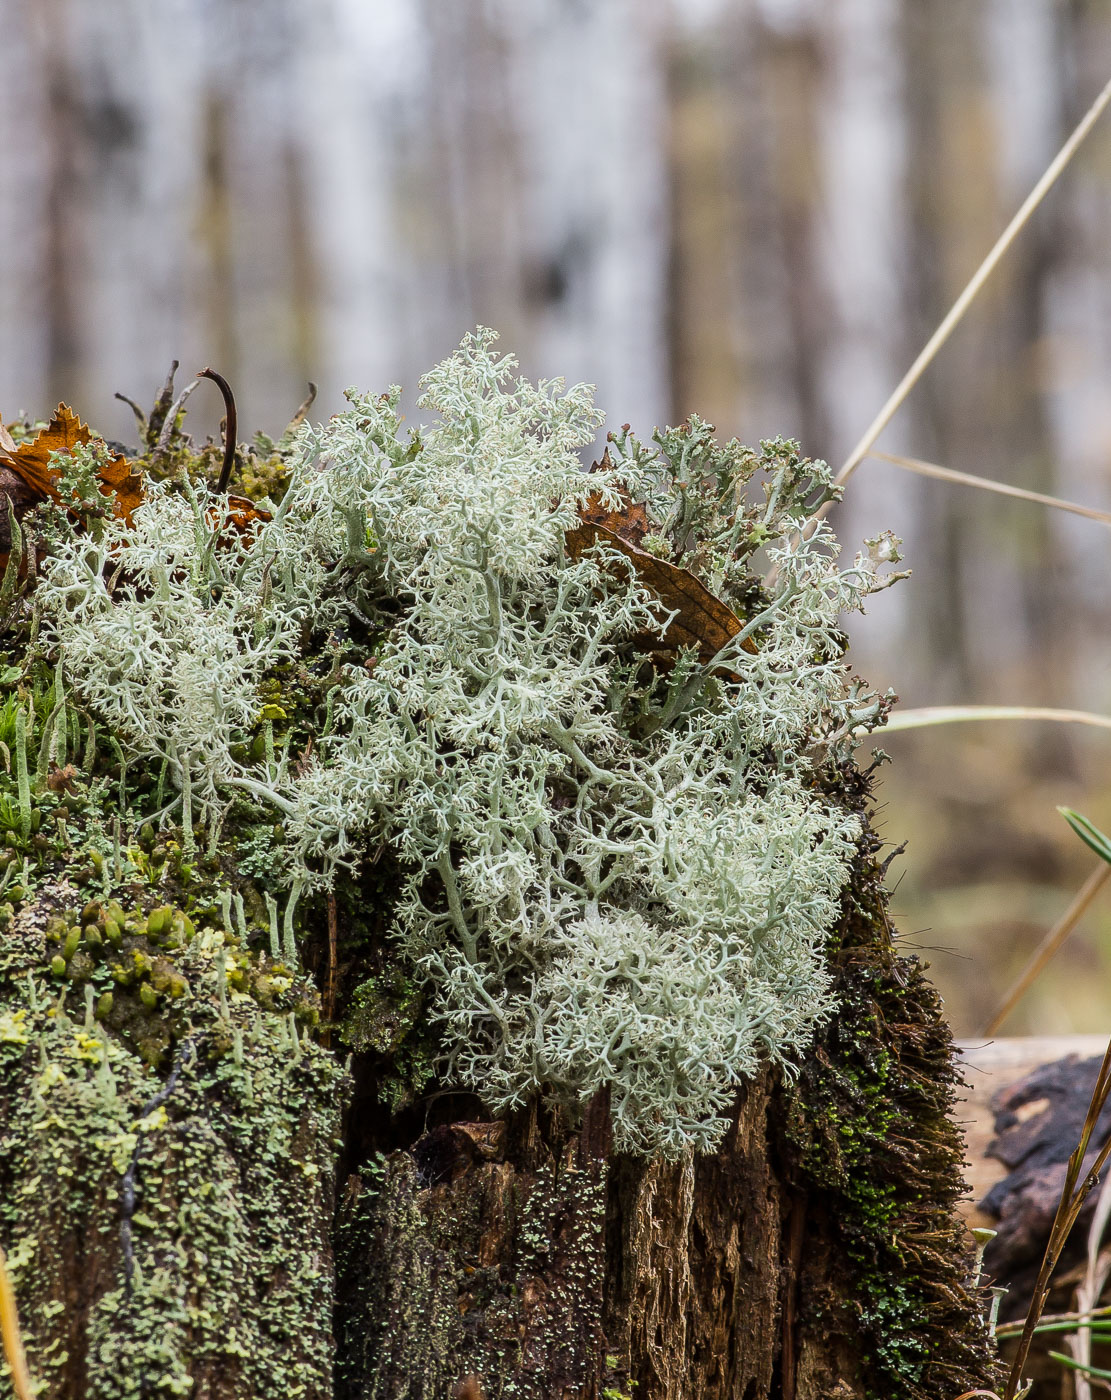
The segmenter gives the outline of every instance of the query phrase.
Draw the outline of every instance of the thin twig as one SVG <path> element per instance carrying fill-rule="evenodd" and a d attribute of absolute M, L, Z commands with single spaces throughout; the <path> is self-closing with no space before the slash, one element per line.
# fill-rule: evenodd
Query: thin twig
<path fill-rule="evenodd" d="M 285 429 L 283 437 L 286 437 L 297 429 L 304 420 L 318 393 L 318 387 L 314 382 L 308 381 L 309 393 L 303 401 Z"/>
<path fill-rule="evenodd" d="M 147 425 L 147 416 L 143 409 L 131 398 L 117 391 L 113 397 L 127 404 L 132 410 L 135 416 L 141 435 L 145 437 Z"/>
<path fill-rule="evenodd" d="M 917 382 L 956 327 L 1018 234 L 1067 165 L 1111 99 L 1111 82 L 1108 82 L 1020 207 L 920 353 L 850 453 L 835 477 L 835 482 L 840 485 L 847 481 L 873 446 Z M 814 525 L 828 514 L 834 502 L 827 502 L 815 513 L 807 527 L 808 535 Z"/>
<path fill-rule="evenodd" d="M 1085 1314 L 1079 1311 L 1045 1315 L 1039 1320 L 1038 1333 L 1044 1334 L 1052 1330 L 1070 1330 L 1085 1320 L 1098 1321 L 1111 1317 L 1111 1306 L 1105 1306 Z M 997 1340 L 1003 1340 L 1020 1335 L 1023 1326 L 1022 1322 L 1016 1321 L 998 1324 L 994 1333 Z"/>
<path fill-rule="evenodd" d="M 986 1038 L 994 1035 L 1042 971 L 1066 940 L 1111 876 L 1111 865 L 1101 860 L 1088 877 L 1062 916 L 1046 934 L 984 1028 L 982 1033 Z"/>
<path fill-rule="evenodd" d="M 13 1388 L 18 1400 L 34 1400 L 34 1392 L 22 1342 L 16 1303 L 3 1249 L 0 1247 L 0 1334 L 2 1338 L 4 1355 L 10 1371 Z"/>
<path fill-rule="evenodd" d="M 155 451 L 161 453 L 168 449 L 177 415 L 182 409 L 190 396 L 198 386 L 199 378 L 191 381 L 182 391 L 168 410 L 160 432 Z"/>
<path fill-rule="evenodd" d="M 198 372 L 198 377 L 205 377 L 216 383 L 224 399 L 226 413 L 225 422 L 225 446 L 223 463 L 217 487 L 218 494 L 227 491 L 232 468 L 234 464 L 237 441 L 237 417 L 235 401 L 230 385 L 222 375 L 207 367 Z"/>
<path fill-rule="evenodd" d="M 918 459 L 871 449 L 866 455 L 926 477 L 934 478 L 1024 500 L 1106 523 L 1111 525 L 1111 512 L 1070 502 L 1066 500 L 948 468 Z"/>
<path fill-rule="evenodd" d="M 174 380 L 179 364 L 178 360 L 174 358 L 164 384 L 156 400 L 149 419 L 147 429 L 147 441 L 150 446 L 152 436 L 160 432 L 173 399 Z"/>

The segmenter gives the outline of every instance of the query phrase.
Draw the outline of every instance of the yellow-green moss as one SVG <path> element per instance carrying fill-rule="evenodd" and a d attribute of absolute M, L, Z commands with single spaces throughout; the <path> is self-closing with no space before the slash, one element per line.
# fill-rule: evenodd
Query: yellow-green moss
<path fill-rule="evenodd" d="M 31 1369 L 45 1395 L 83 1393 L 101 1400 L 211 1393 L 321 1400 L 331 1395 L 332 1274 L 329 1229 L 343 1072 L 303 1031 L 314 997 L 304 982 L 209 924 L 194 928 L 181 911 L 163 907 L 145 916 L 82 900 L 70 886 L 50 886 L 12 922 L 0 963 L 0 1234 L 15 1282 Z"/>

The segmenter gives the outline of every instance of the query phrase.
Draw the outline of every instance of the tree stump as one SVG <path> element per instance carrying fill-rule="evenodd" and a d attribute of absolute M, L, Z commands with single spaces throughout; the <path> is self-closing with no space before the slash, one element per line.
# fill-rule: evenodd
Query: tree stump
<path fill-rule="evenodd" d="M 15 1282 L 32 1373 L 49 1400 L 325 1400 L 826 1400 L 948 1400 L 992 1382 L 994 1360 L 956 1206 L 962 1188 L 960 1139 L 948 1116 L 959 1077 L 938 999 L 917 963 L 896 949 L 855 737 L 880 724 L 890 704 L 848 672 L 840 615 L 889 582 L 898 542 L 880 537 L 844 571 L 826 531 L 804 527 L 836 492 L 829 471 L 786 441 L 719 446 L 698 418 L 639 443 L 624 427 L 588 476 L 576 454 L 600 423 L 587 388 L 526 384 L 480 330 L 424 381 L 438 423 L 402 439 L 397 393 L 358 396 L 324 428 L 197 449 L 183 432 L 168 379 L 133 460 L 107 447 L 63 404 L 49 428 L 0 435 L 0 460 L 32 494 L 9 495 L 0 603 L 0 1235 Z M 767 547 L 777 564 L 762 581 L 752 560 Z"/>

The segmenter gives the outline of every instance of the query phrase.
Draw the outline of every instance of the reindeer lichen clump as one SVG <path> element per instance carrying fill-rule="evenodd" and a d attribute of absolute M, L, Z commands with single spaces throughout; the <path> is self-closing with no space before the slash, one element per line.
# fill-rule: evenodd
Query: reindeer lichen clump
<path fill-rule="evenodd" d="M 831 1006 L 822 949 L 859 835 L 858 820 L 822 793 L 820 779 L 885 708 L 846 673 L 840 616 L 891 580 L 876 571 L 896 554 L 886 539 L 841 570 L 829 528 L 800 529 L 832 489 L 825 464 L 801 460 L 793 443 L 719 447 L 698 419 L 641 444 L 624 429 L 599 468 L 585 475 L 577 454 L 601 423 L 588 387 L 523 381 L 482 330 L 424 379 L 420 406 L 438 415 L 432 427 L 402 435 L 396 389 L 378 398 L 350 393 L 351 410 L 300 436 L 287 491 L 269 519 L 243 524 L 224 495 L 155 484 L 133 519 L 60 542 L 39 587 L 46 635 L 83 704 L 107 722 L 129 755 L 159 764 L 170 789 L 164 811 L 215 828 L 237 791 L 269 804 L 284 823 L 282 857 L 292 891 L 322 886 L 385 841 L 406 871 L 393 916 L 396 941 L 426 981 L 445 1034 L 449 1073 L 502 1112 L 539 1090 L 572 1107 L 609 1084 L 618 1147 L 668 1155 L 714 1146 L 737 1086 L 764 1058 L 788 1064 Z M 326 726 L 252 747 L 267 678 L 333 657 Z M 712 648 L 675 644 L 676 608 L 654 583 L 653 566 L 680 575 L 733 610 L 735 627 Z M 590 511 L 637 517 L 636 547 L 605 528 L 569 547 Z M 761 548 L 775 569 L 775 585 L 762 588 L 751 562 Z"/>

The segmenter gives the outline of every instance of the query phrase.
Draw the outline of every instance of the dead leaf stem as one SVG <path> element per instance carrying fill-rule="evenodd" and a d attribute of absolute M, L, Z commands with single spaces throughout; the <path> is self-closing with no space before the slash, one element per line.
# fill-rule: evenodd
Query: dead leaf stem
<path fill-rule="evenodd" d="M 198 377 L 205 377 L 216 383 L 224 399 L 226 413 L 225 424 L 225 446 L 223 462 L 217 488 L 219 494 L 227 491 L 236 451 L 237 418 L 236 405 L 230 385 L 222 375 L 207 367 L 199 371 Z"/>

